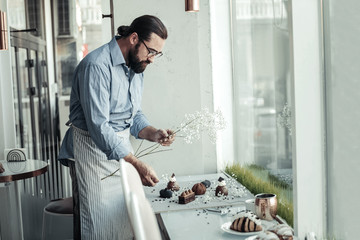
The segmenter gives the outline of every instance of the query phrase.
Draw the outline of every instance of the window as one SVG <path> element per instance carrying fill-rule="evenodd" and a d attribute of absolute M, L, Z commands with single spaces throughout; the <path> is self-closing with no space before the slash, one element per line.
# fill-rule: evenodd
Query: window
<path fill-rule="evenodd" d="M 101 16 L 102 12 L 102 0 L 81 0 L 77 1 L 65 0 L 58 0 L 57 4 L 59 8 L 54 10 L 54 14 L 58 20 L 55 27 L 57 35 L 55 37 L 57 81 L 58 85 L 59 93 L 60 131 L 62 140 L 67 128 L 65 124 L 68 120 L 70 96 L 71 91 L 73 74 L 78 63 L 91 51 L 104 44 L 102 36 L 109 36 L 108 42 L 110 39 L 110 34 L 105 29 L 103 25 Z"/>
<path fill-rule="evenodd" d="M 240 162 L 259 165 L 281 175 L 291 175 L 292 164 L 291 139 L 292 130 L 291 121 L 291 102 L 290 89 L 291 85 L 289 33 L 287 25 L 288 18 L 286 2 L 274 0 L 238 0 L 233 3 L 234 14 L 233 21 L 233 35 L 234 73 L 233 77 L 234 85 L 235 123 L 237 128 L 236 141 L 237 156 Z"/>
<path fill-rule="evenodd" d="M 282 198 L 286 197 L 292 204 L 292 148 L 291 91 L 291 71 L 290 34 L 288 24 L 290 18 L 288 8 L 288 0 L 235 0 L 232 4 L 233 79 L 234 106 L 235 162 L 245 166 L 253 166 L 254 175 L 259 168 L 270 174 L 270 178 L 262 179 L 266 181 L 274 182 L 273 176 L 287 187 Z"/>

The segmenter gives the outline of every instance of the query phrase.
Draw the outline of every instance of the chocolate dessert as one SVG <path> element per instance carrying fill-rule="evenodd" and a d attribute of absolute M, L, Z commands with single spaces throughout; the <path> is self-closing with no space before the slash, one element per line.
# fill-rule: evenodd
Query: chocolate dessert
<path fill-rule="evenodd" d="M 180 187 L 179 186 L 176 182 L 175 174 L 173 173 L 170 179 L 170 180 L 167 185 L 167 189 L 171 190 L 172 191 L 179 191 Z"/>
<path fill-rule="evenodd" d="M 226 186 L 226 184 L 223 178 L 221 177 L 219 177 L 218 182 L 219 182 L 217 188 L 216 186 L 216 190 L 215 195 L 218 196 L 227 196 L 228 194 L 228 190 Z"/>
<path fill-rule="evenodd" d="M 183 192 L 179 197 L 179 204 L 185 204 L 195 200 L 195 193 L 191 190 L 187 190 Z"/>
<path fill-rule="evenodd" d="M 192 188 L 192 191 L 195 192 L 195 195 L 202 195 L 206 192 L 206 188 L 204 184 L 200 183 L 195 184 Z"/>
<path fill-rule="evenodd" d="M 211 186 L 211 182 L 209 180 L 205 180 L 201 182 L 206 188 L 209 188 Z"/>
<path fill-rule="evenodd" d="M 160 197 L 165 198 L 171 198 L 173 194 L 174 193 L 170 190 L 166 188 L 161 190 L 160 191 Z"/>

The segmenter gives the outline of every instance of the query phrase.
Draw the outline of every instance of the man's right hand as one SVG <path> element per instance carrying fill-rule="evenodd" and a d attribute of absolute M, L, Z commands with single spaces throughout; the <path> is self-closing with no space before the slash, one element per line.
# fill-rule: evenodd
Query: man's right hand
<path fill-rule="evenodd" d="M 130 154 L 125 157 L 124 156 L 124 160 L 130 163 L 135 167 L 139 174 L 143 185 L 146 186 L 155 186 L 159 181 L 159 180 L 155 172 L 152 168 L 152 167 L 136 158 L 133 154 L 130 153 Z"/>

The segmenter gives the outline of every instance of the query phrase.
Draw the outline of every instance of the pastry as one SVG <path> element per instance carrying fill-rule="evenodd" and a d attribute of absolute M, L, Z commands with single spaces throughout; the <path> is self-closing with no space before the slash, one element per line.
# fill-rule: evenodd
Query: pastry
<path fill-rule="evenodd" d="M 204 184 L 202 183 L 198 183 L 196 184 L 192 187 L 192 191 L 196 194 L 194 195 L 202 195 L 206 192 L 206 188 Z"/>
<path fill-rule="evenodd" d="M 225 180 L 221 177 L 220 176 L 218 180 L 219 182 L 217 188 L 216 186 L 216 190 L 215 194 L 216 196 L 220 196 L 222 195 L 227 196 L 228 194 L 228 190 L 226 186 Z"/>
<path fill-rule="evenodd" d="M 269 231 L 264 231 L 266 232 L 261 232 L 260 234 L 256 236 L 255 240 L 279 240 L 278 236 L 274 233 Z"/>
<path fill-rule="evenodd" d="M 209 180 L 205 180 L 201 182 L 206 188 L 209 188 L 211 186 L 211 182 Z"/>
<path fill-rule="evenodd" d="M 173 194 L 174 193 L 170 190 L 166 188 L 161 190 L 160 191 L 160 197 L 165 198 L 171 198 Z"/>
<path fill-rule="evenodd" d="M 293 240 L 294 232 L 292 228 L 286 224 L 277 224 L 279 225 L 275 225 L 268 229 L 268 231 L 274 232 L 278 236 L 280 240 Z"/>
<path fill-rule="evenodd" d="M 167 185 L 167 189 L 171 190 L 172 191 L 179 191 L 180 187 L 179 186 L 176 182 L 175 174 L 173 173 Z"/>
<path fill-rule="evenodd" d="M 259 218 L 251 212 L 247 212 L 243 213 L 237 217 L 235 217 L 235 219 L 232 223 L 230 227 L 232 230 L 240 232 L 257 232 L 262 230 L 261 222 Z"/>
<path fill-rule="evenodd" d="M 185 204 L 195 200 L 195 193 L 191 190 L 187 190 L 183 192 L 182 193 L 179 197 L 179 204 Z"/>

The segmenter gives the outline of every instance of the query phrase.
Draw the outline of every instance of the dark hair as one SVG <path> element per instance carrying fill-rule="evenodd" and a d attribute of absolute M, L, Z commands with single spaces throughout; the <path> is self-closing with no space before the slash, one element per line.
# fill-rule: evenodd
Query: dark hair
<path fill-rule="evenodd" d="M 154 33 L 163 39 L 167 39 L 167 30 L 165 26 L 161 21 L 160 19 L 154 16 L 148 15 L 144 15 L 139 17 L 134 20 L 133 21 L 130 26 L 121 26 L 117 28 L 118 34 L 122 37 L 126 37 L 128 36 L 134 32 L 136 32 L 141 40 L 149 41 L 151 33 Z"/>

